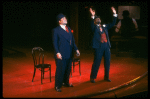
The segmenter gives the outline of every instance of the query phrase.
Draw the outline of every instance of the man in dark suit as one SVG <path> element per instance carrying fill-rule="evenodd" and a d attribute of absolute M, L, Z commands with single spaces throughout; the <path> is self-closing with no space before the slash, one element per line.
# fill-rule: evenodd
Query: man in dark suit
<path fill-rule="evenodd" d="M 100 17 L 96 16 L 95 15 L 95 10 L 92 10 L 92 8 L 90 8 L 90 13 L 92 14 L 91 18 L 92 16 L 91 27 L 93 34 L 94 32 L 92 43 L 92 47 L 93 47 L 95 52 L 94 53 L 94 59 L 91 71 L 90 80 L 93 83 L 95 83 L 95 80 L 93 79 L 96 79 L 99 68 L 101 61 L 103 55 L 104 57 L 104 61 L 105 73 L 104 80 L 111 82 L 110 78 L 109 80 L 109 76 L 110 60 L 110 47 L 111 47 L 108 33 L 108 29 L 109 29 L 115 25 L 117 17 L 116 11 L 114 7 L 111 7 L 112 10 L 114 14 L 114 17 L 113 22 L 102 26 L 101 23 Z"/>
<path fill-rule="evenodd" d="M 72 64 L 73 52 L 74 51 L 76 51 L 77 54 L 80 55 L 80 53 L 77 47 L 76 46 L 74 38 L 72 33 L 70 27 L 66 26 L 67 24 L 67 20 L 65 16 L 61 12 L 59 15 L 58 13 L 57 20 L 58 24 L 59 22 L 59 26 L 57 26 L 57 27 L 53 29 L 53 42 L 55 53 L 56 70 L 55 77 L 55 89 L 57 92 L 61 92 L 61 89 L 59 89 L 63 86 L 61 85 L 68 87 L 73 87 L 73 85 L 71 84 L 69 84 L 69 77 L 71 69 Z"/>

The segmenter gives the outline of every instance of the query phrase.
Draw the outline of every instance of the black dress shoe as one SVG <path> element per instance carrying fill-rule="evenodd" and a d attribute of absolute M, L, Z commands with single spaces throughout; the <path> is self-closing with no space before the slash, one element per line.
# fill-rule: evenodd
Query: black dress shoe
<path fill-rule="evenodd" d="M 111 82 L 111 80 L 109 79 L 104 78 L 105 81 Z"/>
<path fill-rule="evenodd" d="M 90 79 L 91 84 L 92 83 L 95 83 L 95 80 L 94 79 Z"/>
<path fill-rule="evenodd" d="M 62 85 L 66 87 L 73 87 L 73 85 L 71 84 L 67 84 L 63 83 Z"/>
<path fill-rule="evenodd" d="M 60 91 L 62 90 L 56 87 L 55 86 L 55 90 L 58 92 L 62 92 Z"/>

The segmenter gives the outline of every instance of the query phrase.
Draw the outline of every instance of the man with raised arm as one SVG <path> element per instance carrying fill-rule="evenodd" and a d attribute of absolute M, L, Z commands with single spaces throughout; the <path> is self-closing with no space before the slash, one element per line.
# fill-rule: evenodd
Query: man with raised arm
<path fill-rule="evenodd" d="M 91 25 L 91 29 L 93 33 L 92 46 L 94 49 L 94 57 L 93 66 L 92 64 L 90 79 L 91 83 L 95 83 L 95 80 L 93 79 L 96 79 L 97 75 L 100 65 L 102 57 L 103 55 L 104 57 L 104 65 L 105 71 L 104 80 L 109 81 L 107 82 L 111 82 L 111 80 L 109 78 L 110 62 L 111 55 L 110 50 L 111 46 L 108 33 L 108 30 L 113 27 L 116 23 L 117 16 L 116 11 L 114 7 L 111 7 L 112 10 L 114 14 L 112 15 L 114 16 L 113 21 L 112 23 L 102 25 L 101 22 L 101 21 L 100 17 L 95 15 L 95 9 L 94 11 L 91 7 L 90 10 L 90 12 L 92 16 L 90 17 L 92 18 Z"/>

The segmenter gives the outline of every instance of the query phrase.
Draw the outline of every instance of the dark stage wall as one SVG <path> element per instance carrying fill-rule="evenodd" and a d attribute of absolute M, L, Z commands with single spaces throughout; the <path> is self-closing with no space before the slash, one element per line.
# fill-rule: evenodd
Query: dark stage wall
<path fill-rule="evenodd" d="M 17 2 L 13 1 L 2 1 L 3 10 L 3 17 L 2 21 L 3 27 L 3 46 L 17 46 L 32 47 L 39 46 L 45 49 L 53 49 L 52 44 L 52 29 L 56 27 L 57 25 L 56 21 L 56 17 L 60 12 L 65 14 L 66 15 L 68 20 L 68 24 L 74 31 L 74 36 L 77 44 L 79 48 L 86 49 L 92 48 L 90 47 L 91 43 L 92 35 L 89 28 L 90 28 L 90 18 L 89 7 L 91 6 L 95 6 L 97 11 L 96 10 L 97 15 L 100 15 L 103 23 L 108 23 L 112 21 L 112 15 L 111 6 L 114 6 L 118 11 L 118 6 L 122 5 L 126 5 L 139 6 L 140 8 L 140 18 L 137 22 L 142 31 L 146 29 L 141 29 L 144 27 L 142 26 L 147 26 L 148 11 L 147 2 L 133 2 L 135 1 L 127 2 L 98 2 L 100 1 L 94 2 L 61 2 L 47 1 L 49 2 L 43 1 L 36 1 L 32 2 L 18 1 Z M 113 28 L 109 30 L 110 34 L 110 38 L 112 36 L 111 32 L 114 32 L 114 28 Z M 143 35 L 148 35 L 147 31 L 144 31 L 145 34 L 140 34 Z M 118 19 L 117 22 L 119 21 Z"/>
<path fill-rule="evenodd" d="M 64 13 L 67 17 L 69 21 L 69 6 L 66 6 L 70 4 L 69 3 L 57 2 L 43 2 L 45 1 L 37 2 L 27 2 L 21 1 L 17 2 L 13 1 L 7 2 L 8 1 L 4 2 L 3 3 L 3 42 L 4 46 L 7 45 L 28 46 L 26 47 L 31 46 L 31 47 L 38 46 L 44 47 L 48 46 L 51 47 L 52 45 L 52 32 L 51 34 L 52 29 L 56 27 L 57 26 L 56 17 L 60 12 Z"/>

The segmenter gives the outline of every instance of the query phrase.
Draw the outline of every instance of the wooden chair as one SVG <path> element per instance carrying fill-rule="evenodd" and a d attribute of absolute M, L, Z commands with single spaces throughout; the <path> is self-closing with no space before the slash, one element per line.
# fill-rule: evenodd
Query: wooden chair
<path fill-rule="evenodd" d="M 75 70 L 74 69 L 76 65 L 79 65 L 79 72 L 81 77 L 81 75 L 80 62 L 80 58 L 73 58 L 73 63 L 72 61 L 73 66 L 72 64 L 73 68 L 73 73 Z M 72 69 L 71 71 L 71 78 L 72 76 Z"/>
<path fill-rule="evenodd" d="M 41 85 L 42 83 L 42 79 L 44 79 L 44 72 L 45 72 L 49 71 L 50 77 L 50 83 L 51 81 L 51 65 L 49 64 L 44 64 L 44 50 L 40 47 L 35 47 L 32 49 L 32 53 L 34 64 L 34 70 L 32 82 L 33 82 L 33 80 L 35 76 L 36 69 L 39 69 L 41 72 Z M 47 68 L 49 69 L 45 71 L 46 68 Z"/>

